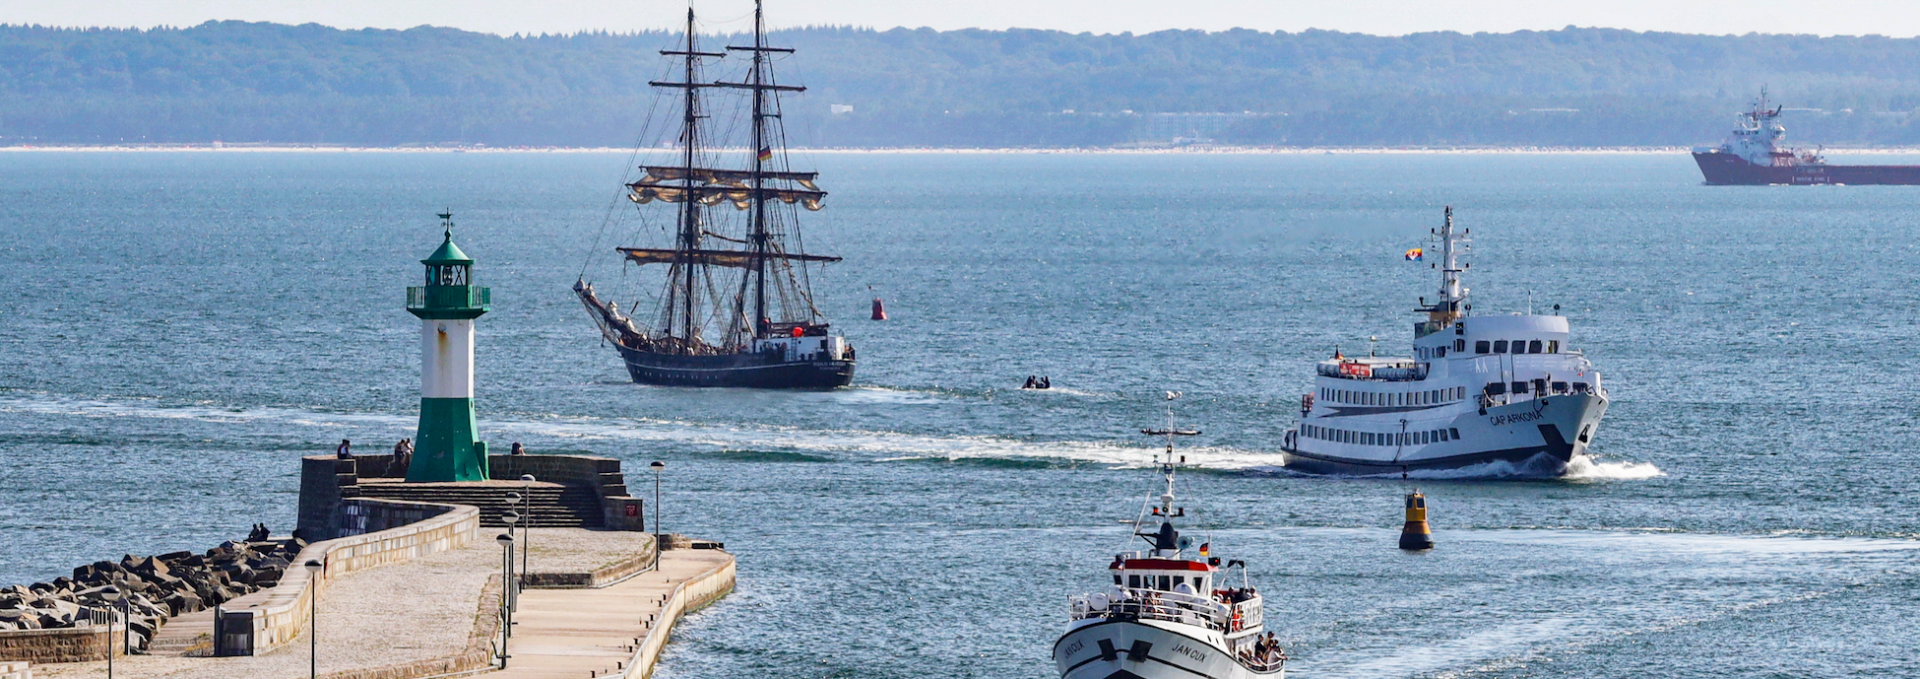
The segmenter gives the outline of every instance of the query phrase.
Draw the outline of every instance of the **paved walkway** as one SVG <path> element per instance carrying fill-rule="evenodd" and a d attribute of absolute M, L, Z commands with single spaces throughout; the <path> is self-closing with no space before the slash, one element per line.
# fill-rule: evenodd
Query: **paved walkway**
<path fill-rule="evenodd" d="M 490 537 L 500 529 L 485 529 L 485 535 L 466 547 L 346 575 L 324 590 L 319 606 L 319 668 L 320 674 L 393 665 L 454 655 L 466 648 L 478 615 L 492 615 L 479 609 L 482 586 L 500 570 L 500 549 Z M 201 658 L 155 655 L 125 657 L 115 660 L 115 676 L 126 679 L 303 679 L 308 676 L 309 644 L 306 636 L 259 657 Z M 649 538 L 646 533 L 534 528 L 531 566 L 535 571 L 590 570 L 645 552 Z M 105 676 L 104 661 L 34 666 L 35 677 L 42 679 L 93 679 Z M 198 629 L 187 616 L 163 627 L 159 638 L 178 644 L 210 631 L 210 613 Z M 523 610 L 540 594 L 574 594 L 566 606 L 591 611 L 593 597 L 608 590 L 529 590 L 523 597 Z M 660 584 L 662 576 L 642 573 L 635 579 Z M 555 676 L 588 676 L 585 672 Z M 692 552 L 668 551 L 669 556 Z"/>
<path fill-rule="evenodd" d="M 486 675 L 488 679 L 583 679 L 620 675 L 639 643 L 657 621 L 649 621 L 660 613 L 664 597 L 678 584 L 727 564 L 734 557 L 718 550 L 670 550 L 663 553 L 660 570 L 642 573 L 624 582 L 603 589 L 523 590 L 515 623 L 516 630 L 508 646 L 510 658 L 507 670 Z"/>

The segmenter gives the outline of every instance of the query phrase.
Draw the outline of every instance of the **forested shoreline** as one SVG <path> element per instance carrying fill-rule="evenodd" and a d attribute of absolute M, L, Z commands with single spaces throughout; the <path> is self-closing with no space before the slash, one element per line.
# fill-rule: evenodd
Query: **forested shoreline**
<path fill-rule="evenodd" d="M 1257 146 L 1675 146 L 1715 141 L 1763 84 L 1786 106 L 1792 137 L 1809 144 L 1920 145 L 1920 39 L 1780 35 L 1711 36 L 1580 28 L 1501 34 L 1429 33 L 1394 38 L 1335 32 L 1183 31 L 1106 35 L 1055 32 L 812 27 L 774 32 L 772 42 L 800 49 L 776 65 L 782 80 L 810 88 L 785 102 L 789 143 L 805 147 L 1118 147 L 1205 143 Z M 196 27 L 143 30 L 0 26 L 0 145 L 211 143 L 620 147 L 659 138 L 644 122 L 658 102 L 646 82 L 666 75 L 667 63 L 656 52 L 676 39 L 667 32 L 506 37 L 441 28 L 367 30 L 212 21 Z M 733 78 L 745 65 L 726 58 L 708 67 L 707 79 Z M 732 36 L 704 36 L 718 47 Z"/>

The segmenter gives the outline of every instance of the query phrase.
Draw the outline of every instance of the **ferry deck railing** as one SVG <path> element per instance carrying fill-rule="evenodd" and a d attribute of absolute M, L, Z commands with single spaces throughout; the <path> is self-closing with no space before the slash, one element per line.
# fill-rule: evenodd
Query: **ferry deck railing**
<path fill-rule="evenodd" d="M 1122 588 L 1118 600 L 1107 594 L 1074 597 L 1071 601 L 1071 619 L 1104 618 L 1120 620 L 1158 620 L 1198 626 L 1230 634 L 1259 626 L 1262 622 L 1261 599 L 1256 595 L 1244 601 L 1229 604 L 1203 596 L 1155 590 Z M 1105 603 L 1104 607 L 1095 604 Z"/>

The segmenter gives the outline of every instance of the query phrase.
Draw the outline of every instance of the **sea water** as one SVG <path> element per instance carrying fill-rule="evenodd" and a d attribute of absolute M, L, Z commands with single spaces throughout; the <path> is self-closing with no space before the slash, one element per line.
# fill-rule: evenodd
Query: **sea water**
<path fill-rule="evenodd" d="M 651 280 L 614 262 L 612 245 L 661 245 L 660 221 L 617 220 L 626 153 L 494 153 L 0 152 L 0 584 L 49 579 L 94 559 L 208 547 L 261 521 L 282 532 L 293 525 L 298 455 L 330 453 L 341 438 L 375 452 L 412 433 L 418 396 L 417 324 L 403 298 L 441 234 L 434 213 L 450 208 L 495 309 L 479 321 L 478 399 L 483 435 L 495 445 L 620 457 L 637 494 L 652 495 L 647 461 L 664 460 L 664 529 L 724 541 L 740 558 L 738 591 L 679 626 L 658 676 L 674 679 L 777 677 L 1051 678 L 1050 646 L 1067 617 L 1066 596 L 1099 587 L 1154 482 L 1144 427 L 1163 424 L 1168 390 L 1182 426 L 1195 427 L 1180 488 L 1190 533 L 1248 564 L 1300 677 L 1917 676 L 1909 625 L 1920 609 L 1920 496 L 1915 297 L 1920 190 L 1900 187 L 1706 187 L 1682 154 L 810 154 L 830 197 L 804 230 L 807 251 L 846 257 L 812 277 L 817 304 L 860 352 L 855 386 L 825 393 L 636 387 L 567 288 L 583 274 L 627 304 Z M 1431 262 L 1406 262 L 1450 204 L 1471 236 L 1474 314 L 1562 311 L 1614 398 L 1586 462 L 1565 479 L 1325 479 L 1288 474 L 1276 452 L 1317 362 L 1335 352 L 1405 355 L 1418 299 L 1438 285 Z M 1412 485 L 1428 494 L 1438 549 L 1420 555 L 1395 550 L 1401 495 Z M 892 321 L 865 321 L 870 297 L 885 297 Z M 1027 374 L 1051 376 L 1052 391 L 1020 391 Z"/>

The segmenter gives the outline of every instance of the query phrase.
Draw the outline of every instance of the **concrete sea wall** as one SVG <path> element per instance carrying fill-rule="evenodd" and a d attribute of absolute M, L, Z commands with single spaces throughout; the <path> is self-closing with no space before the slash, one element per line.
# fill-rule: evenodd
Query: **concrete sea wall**
<path fill-rule="evenodd" d="M 718 600 L 734 588 L 736 576 L 736 560 L 729 555 L 723 563 L 679 584 L 671 591 L 667 602 L 659 614 L 658 622 L 650 629 L 620 676 L 623 679 L 634 677 L 645 679 L 651 676 L 655 665 L 670 636 L 673 625 L 684 615 Z"/>
<path fill-rule="evenodd" d="M 478 537 L 480 528 L 477 508 L 442 505 L 356 498 L 341 502 L 340 513 L 368 527 L 392 526 L 418 515 L 425 519 L 367 533 L 313 543 L 301 551 L 279 584 L 259 603 L 239 609 L 223 609 L 216 623 L 215 654 L 220 655 L 256 655 L 291 642 L 306 630 L 312 598 L 332 579 L 357 571 L 462 547 Z M 317 559 L 325 566 L 312 577 L 301 564 Z"/>

